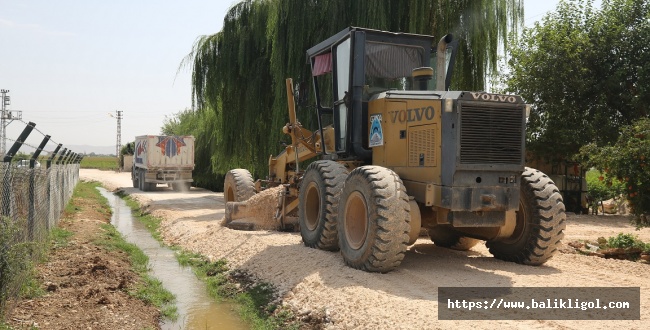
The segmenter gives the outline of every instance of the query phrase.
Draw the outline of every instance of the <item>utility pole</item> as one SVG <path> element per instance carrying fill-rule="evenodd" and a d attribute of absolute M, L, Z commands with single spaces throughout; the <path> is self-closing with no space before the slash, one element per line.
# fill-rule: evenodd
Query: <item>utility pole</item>
<path fill-rule="evenodd" d="M 120 160 L 121 138 L 121 122 L 123 111 L 117 110 L 116 111 L 116 116 L 114 116 L 110 113 L 108 115 L 117 119 L 117 125 L 116 144 L 116 151 L 117 171 L 119 172 L 121 168 Z"/>
<path fill-rule="evenodd" d="M 116 154 L 118 157 L 119 159 L 119 155 L 121 147 L 121 123 L 122 115 L 123 111 L 116 110 L 118 111 L 116 111 L 117 117 L 116 115 L 117 121 L 117 129 L 116 148 Z"/>
<path fill-rule="evenodd" d="M 15 119 L 22 120 L 22 111 L 16 111 L 16 113 L 12 112 L 14 111 L 7 110 L 7 106 L 10 105 L 10 96 L 5 95 L 11 91 L 2 89 L 0 91 L 1 96 L 0 101 L 1 108 L 0 119 L 0 155 L 5 155 L 7 150 L 6 147 L 6 129 L 9 124 Z"/>

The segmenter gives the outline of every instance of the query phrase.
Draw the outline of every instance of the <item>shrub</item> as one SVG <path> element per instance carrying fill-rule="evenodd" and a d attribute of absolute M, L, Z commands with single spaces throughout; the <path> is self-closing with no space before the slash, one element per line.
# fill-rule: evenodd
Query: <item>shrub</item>
<path fill-rule="evenodd" d="M 648 151 L 650 151 L 650 118 L 643 118 L 623 128 L 618 140 L 613 146 L 599 147 L 594 144 L 589 144 L 581 149 L 582 156 L 587 159 L 587 164 L 595 167 L 604 173 L 603 180 L 608 185 L 613 185 L 616 181 L 624 183 L 624 193 L 635 216 L 634 220 L 637 227 L 650 226 L 650 184 L 650 161 Z"/>
<path fill-rule="evenodd" d="M 587 189 L 589 194 L 593 199 L 597 201 L 601 201 L 619 197 L 623 193 L 624 189 L 624 183 L 615 179 L 611 180 L 606 180 L 599 170 L 591 170 L 586 173 Z"/>
<path fill-rule="evenodd" d="M 611 248 L 620 248 L 625 249 L 634 248 L 638 248 L 642 250 L 646 250 L 646 245 L 643 241 L 639 240 L 636 235 L 619 233 L 618 235 L 613 237 L 609 237 L 607 241 L 607 246 Z"/>

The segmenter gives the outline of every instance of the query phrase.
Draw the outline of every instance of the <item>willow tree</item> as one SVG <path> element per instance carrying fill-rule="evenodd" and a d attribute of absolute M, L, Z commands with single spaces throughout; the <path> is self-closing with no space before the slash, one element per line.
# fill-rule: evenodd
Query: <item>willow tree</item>
<path fill-rule="evenodd" d="M 452 32 L 460 42 L 459 52 L 452 89 L 484 90 L 486 77 L 496 72 L 499 47 L 507 46 L 507 35 L 523 25 L 523 0 L 466 0 L 454 1 L 432 0 L 371 0 L 359 1 L 337 0 L 246 0 L 233 5 L 225 17 L 222 31 L 199 38 L 184 63 L 193 67 L 193 97 L 197 111 L 215 111 L 215 123 L 209 124 L 216 129 L 208 146 L 198 145 L 197 148 L 210 148 L 212 172 L 220 176 L 231 168 L 240 167 L 248 168 L 259 178 L 266 174 L 268 157 L 281 149 L 278 143 L 282 138 L 281 128 L 287 120 L 284 81 L 286 77 L 307 81 L 309 74 L 305 54 L 305 50 L 350 25 L 383 30 L 434 35 L 439 37 Z M 312 127 L 314 114 L 303 111 L 298 114 L 300 121 L 307 127 Z"/>

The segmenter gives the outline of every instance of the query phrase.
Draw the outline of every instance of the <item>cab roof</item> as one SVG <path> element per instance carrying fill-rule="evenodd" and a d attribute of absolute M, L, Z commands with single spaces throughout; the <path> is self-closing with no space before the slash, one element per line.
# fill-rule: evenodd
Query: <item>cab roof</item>
<path fill-rule="evenodd" d="M 330 52 L 332 46 L 346 36 L 357 31 L 366 33 L 366 40 L 381 41 L 389 43 L 416 44 L 425 48 L 427 47 L 431 47 L 435 41 L 433 36 L 427 35 L 415 34 L 399 32 L 393 32 L 370 29 L 358 27 L 348 27 L 307 50 L 307 61 L 314 56 L 324 53 Z"/>

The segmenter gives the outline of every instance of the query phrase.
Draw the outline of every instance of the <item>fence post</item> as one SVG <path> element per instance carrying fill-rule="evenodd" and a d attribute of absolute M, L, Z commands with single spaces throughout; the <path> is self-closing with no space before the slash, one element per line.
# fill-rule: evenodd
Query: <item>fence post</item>
<path fill-rule="evenodd" d="M 30 168 L 29 191 L 28 228 L 29 239 L 34 240 L 35 220 L 35 179 L 36 171 L 34 170 L 35 164 L 39 156 L 43 149 L 50 139 L 50 135 L 46 135 L 37 149 L 33 154 L 30 160 Z M 47 223 L 45 228 L 49 230 L 49 226 Z"/>
<path fill-rule="evenodd" d="M 46 202 L 48 207 L 47 226 L 48 230 L 50 228 L 53 221 L 53 211 L 51 195 L 51 190 L 52 172 L 51 168 L 52 162 L 56 156 L 62 145 L 63 144 L 58 144 L 57 146 L 50 156 L 46 162 L 47 176 L 47 187 Z"/>
<path fill-rule="evenodd" d="M 46 168 L 50 169 L 52 162 L 56 156 L 62 145 L 63 144 L 58 144 L 54 151 L 52 153 L 50 157 L 47 161 L 46 164 Z"/>
<path fill-rule="evenodd" d="M 64 148 L 58 158 L 56 162 L 57 165 L 60 164 L 63 158 L 66 154 L 66 150 L 67 151 L 69 152 L 67 148 Z"/>
<path fill-rule="evenodd" d="M 68 186 L 67 188 L 66 183 L 66 169 L 67 171 L 66 161 L 69 156 L 72 152 L 73 151 L 69 150 L 65 153 L 65 155 L 61 160 L 60 172 L 61 176 L 61 182 L 60 180 L 61 188 L 61 210 L 62 212 L 66 205 L 66 198 Z"/>
<path fill-rule="evenodd" d="M 3 179 L 2 196 L 1 215 L 7 217 L 11 215 L 11 194 L 12 196 L 10 175 L 11 167 L 11 161 L 14 155 L 16 154 L 20 147 L 27 138 L 35 126 L 36 124 L 30 121 L 18 138 L 4 156 L 3 161 L 6 167 Z"/>
<path fill-rule="evenodd" d="M 27 138 L 35 126 L 36 124 L 32 122 L 29 122 L 23 131 L 19 136 L 12 146 L 7 152 L 4 157 L 4 162 L 11 162 L 13 156 L 17 153 L 19 149 Z"/>

